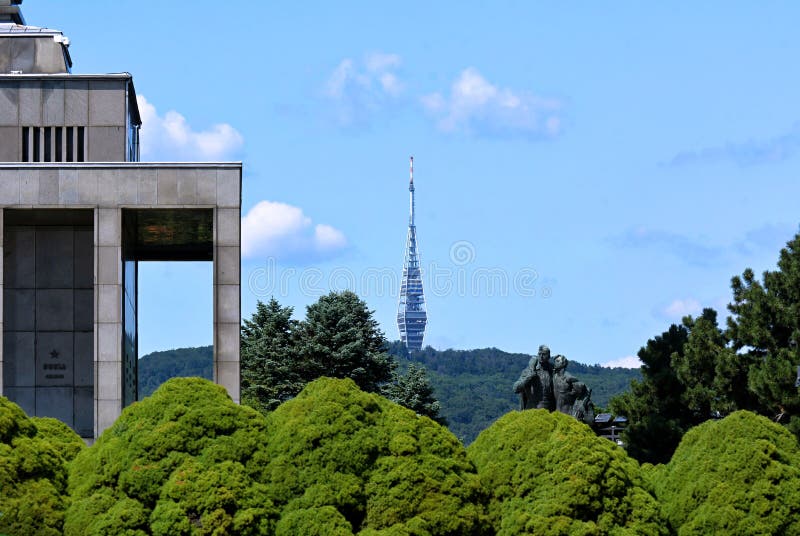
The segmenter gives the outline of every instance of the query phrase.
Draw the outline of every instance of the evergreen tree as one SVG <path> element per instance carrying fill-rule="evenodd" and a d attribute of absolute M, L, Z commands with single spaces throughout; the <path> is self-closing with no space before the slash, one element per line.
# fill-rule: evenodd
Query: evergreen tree
<path fill-rule="evenodd" d="M 323 376 L 338 378 L 350 378 L 363 390 L 369 392 L 380 392 L 382 386 L 392 379 L 392 372 L 396 366 L 395 360 L 385 351 L 386 340 L 367 304 L 351 291 L 329 293 L 307 308 L 306 319 L 299 324 L 298 347 L 300 370 L 297 371 L 302 381 L 306 383 Z"/>
<path fill-rule="evenodd" d="M 250 320 L 244 320 L 241 330 L 241 380 L 242 402 L 262 411 L 271 411 L 281 403 L 295 396 L 305 386 L 298 371 L 298 358 L 295 341 L 297 326 L 297 321 L 291 319 L 293 308 L 283 307 L 273 298 L 266 304 L 259 301 L 255 312 Z"/>
<path fill-rule="evenodd" d="M 242 402 L 265 412 L 272 411 L 282 403 L 296 396 L 306 384 L 320 377 L 351 378 L 362 390 L 384 394 L 398 403 L 440 422 L 445 422 L 439 415 L 440 407 L 435 398 L 424 367 L 413 367 L 405 377 L 394 374 L 397 364 L 395 358 L 386 352 L 387 342 L 367 304 L 351 291 L 329 293 L 308 307 L 305 319 L 299 322 L 291 319 L 292 307 L 283 307 L 273 298 L 266 304 L 259 301 L 251 320 L 244 320 L 241 332 Z"/>
<path fill-rule="evenodd" d="M 728 308 L 735 315 L 728 319 L 728 331 L 734 347 L 749 363 L 748 387 L 757 398 L 760 405 L 760 412 L 770 417 L 781 414 L 781 422 L 787 422 L 794 433 L 800 436 L 800 394 L 795 386 L 796 366 L 800 364 L 798 349 L 800 342 L 800 233 L 781 250 L 776 271 L 764 271 L 763 282 L 759 282 L 751 269 L 747 268 L 741 276 L 732 278 L 733 302 Z"/>
<path fill-rule="evenodd" d="M 426 416 L 441 424 L 446 424 L 446 419 L 440 415 L 440 404 L 434 396 L 434 391 L 424 366 L 420 366 L 410 363 L 406 374 L 402 375 L 397 373 L 394 374 L 394 380 L 385 390 L 385 396 L 391 400 L 422 415 Z"/>
<path fill-rule="evenodd" d="M 696 425 L 713 416 L 723 416 L 740 409 L 754 409 L 756 402 L 751 392 L 746 388 L 749 362 L 746 356 L 740 355 L 731 347 L 726 333 L 718 327 L 716 311 L 707 307 L 697 319 L 687 316 L 683 321 L 683 325 L 690 333 L 683 353 L 673 355 L 672 366 L 684 389 L 681 400 L 692 413 Z"/>
<path fill-rule="evenodd" d="M 662 463 L 668 461 L 691 422 L 691 413 L 682 401 L 685 392 L 685 388 L 671 365 L 673 361 L 682 359 L 689 332 L 685 327 L 672 324 L 667 332 L 648 341 L 645 347 L 641 348 L 637 354 L 642 363 L 642 381 L 632 381 L 630 390 L 612 399 L 610 403 L 611 410 L 617 414 L 626 416 L 630 423 L 623 435 L 629 454 L 641 462 Z"/>

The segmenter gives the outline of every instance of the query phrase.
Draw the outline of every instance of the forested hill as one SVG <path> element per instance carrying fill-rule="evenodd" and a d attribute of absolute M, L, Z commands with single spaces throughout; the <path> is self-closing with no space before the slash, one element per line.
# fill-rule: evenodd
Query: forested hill
<path fill-rule="evenodd" d="M 468 350 L 438 350 L 428 347 L 419 352 L 413 352 L 409 359 L 402 343 L 396 341 L 389 344 L 389 353 L 397 357 L 401 365 L 410 361 L 425 366 L 435 390 L 435 395 L 441 403 L 441 414 L 447 419 L 450 430 L 466 444 L 471 443 L 481 431 L 489 427 L 496 419 L 519 406 L 519 398 L 513 391 L 513 384 L 532 357 L 527 354 L 504 352 L 496 348 Z M 570 362 L 567 370 L 592 389 L 592 399 L 597 406 L 605 407 L 612 396 L 627 390 L 632 379 L 640 379 L 639 369 L 607 368 L 599 366 Z"/>
<path fill-rule="evenodd" d="M 211 380 L 213 379 L 213 346 L 204 346 L 202 347 L 184 348 L 155 352 L 143 356 L 138 362 L 138 399 L 140 400 L 151 394 L 163 383 L 167 380 L 174 377 L 200 377 Z"/>
<path fill-rule="evenodd" d="M 410 361 L 400 341 L 389 343 L 388 352 L 396 357 L 402 369 L 411 361 L 426 366 L 436 396 L 441 404 L 441 414 L 447 419 L 450 430 L 466 444 L 470 443 L 495 420 L 509 411 L 518 408 L 518 396 L 513 393 L 513 384 L 530 359 L 531 355 L 504 352 L 496 348 L 439 351 L 429 347 L 412 355 Z M 139 360 L 139 399 L 147 396 L 170 377 L 195 376 L 211 379 L 213 367 L 212 346 L 184 348 L 148 354 Z M 640 377 L 639 371 L 632 369 L 611 369 L 571 362 L 567 370 L 593 390 L 592 398 L 598 406 L 606 406 L 610 397 L 626 390 L 632 380 Z"/>

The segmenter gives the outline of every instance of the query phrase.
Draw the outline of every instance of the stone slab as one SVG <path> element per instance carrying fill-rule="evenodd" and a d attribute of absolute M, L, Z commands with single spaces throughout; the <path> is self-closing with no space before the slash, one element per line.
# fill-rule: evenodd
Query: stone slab
<path fill-rule="evenodd" d="M 74 345 L 73 332 L 38 332 L 36 346 L 36 387 L 49 386 L 72 386 L 74 377 L 74 363 L 73 359 Z"/>
<path fill-rule="evenodd" d="M 14 126 L 0 126 L 0 140 L 3 140 L 0 144 L 0 162 L 12 162 L 21 160 L 22 155 L 21 150 L 21 146 L 22 140 L 19 127 Z M 1 201 L 5 204 L 9 201 Z"/>
<path fill-rule="evenodd" d="M 125 126 L 125 92 L 121 91 L 126 81 L 106 80 L 94 80 L 90 82 L 89 101 L 89 124 L 93 126 Z"/>
<path fill-rule="evenodd" d="M 57 205 L 59 201 L 59 181 L 58 170 L 54 169 L 41 169 L 39 172 L 39 186 L 38 190 L 39 196 L 38 203 L 44 205 Z"/>
<path fill-rule="evenodd" d="M 76 387 L 74 390 L 74 408 L 73 412 L 74 418 L 74 422 L 73 427 L 78 435 L 85 438 L 93 436 L 94 412 L 94 402 L 93 389 L 90 387 Z"/>
<path fill-rule="evenodd" d="M 92 289 L 94 282 L 94 232 L 90 229 L 77 229 L 74 234 L 74 267 L 73 271 L 74 277 L 73 284 L 75 288 Z"/>
<path fill-rule="evenodd" d="M 5 313 L 5 320 L 4 325 L 5 331 L 33 331 L 35 327 L 36 299 L 35 291 L 31 289 L 5 289 L 3 293 L 3 309 Z"/>
<path fill-rule="evenodd" d="M 3 337 L 3 357 L 4 361 L 3 374 L 3 387 L 35 387 L 36 371 L 34 344 L 35 336 L 32 332 L 6 332 Z"/>
<path fill-rule="evenodd" d="M 218 208 L 216 211 L 216 246 L 240 246 L 240 210 L 229 208 Z"/>
<path fill-rule="evenodd" d="M 74 385 L 79 386 L 92 387 L 94 384 L 94 332 L 78 332 L 74 333 L 74 350 L 73 354 L 74 368 Z"/>
<path fill-rule="evenodd" d="M 119 364 L 121 361 L 121 325 L 117 323 L 97 323 L 95 327 L 97 335 L 97 361 L 117 363 L 117 366 L 121 368 Z"/>
<path fill-rule="evenodd" d="M 56 331 L 72 331 L 74 326 L 73 303 L 74 290 L 70 289 L 44 289 L 42 290 L 36 290 L 36 324 L 37 330 Z"/>
<path fill-rule="evenodd" d="M 74 317 L 73 329 L 76 331 L 89 331 L 93 330 L 94 322 L 94 289 L 75 289 L 73 297 L 73 313 Z"/>
<path fill-rule="evenodd" d="M 96 391 L 98 399 L 108 400 L 121 398 L 121 368 L 119 363 L 107 362 L 96 362 L 97 370 L 97 378 Z"/>
<path fill-rule="evenodd" d="M 73 231 L 71 227 L 61 228 L 39 227 L 36 231 L 36 285 L 38 289 L 55 288 L 72 288 L 74 276 L 73 243 Z"/>
<path fill-rule="evenodd" d="M 236 169 L 219 169 L 217 172 L 217 204 L 221 207 L 240 207 L 241 203 L 241 177 L 240 170 Z"/>
<path fill-rule="evenodd" d="M 3 394 L 5 396 L 11 401 L 19 405 L 24 412 L 29 416 L 34 416 L 36 408 L 36 396 L 34 387 L 4 387 Z"/>
<path fill-rule="evenodd" d="M 239 285 L 216 285 L 216 304 L 215 302 L 216 316 L 215 321 L 218 323 L 240 323 L 240 289 Z"/>
<path fill-rule="evenodd" d="M 157 205 L 178 205 L 178 171 L 174 169 L 163 169 L 158 171 L 157 188 Z"/>
<path fill-rule="evenodd" d="M 73 397 L 73 387 L 36 387 L 36 416 L 43 417 L 52 417 L 60 420 L 71 426 L 73 425 L 73 410 L 74 406 Z"/>
<path fill-rule="evenodd" d="M 69 80 L 65 82 L 65 125 L 69 126 L 84 125 L 88 125 L 88 81 L 84 80 Z"/>
<path fill-rule="evenodd" d="M 6 227 L 4 234 L 4 252 L 5 256 L 3 265 L 4 271 L 4 282 L 5 288 L 33 288 L 35 284 L 35 230 L 31 227 Z"/>
<path fill-rule="evenodd" d="M 64 80 L 57 81 L 43 81 L 42 86 L 43 116 L 43 126 L 63 126 L 65 118 L 65 91 Z"/>
<path fill-rule="evenodd" d="M 97 248 L 98 262 L 98 284 L 121 284 L 121 247 L 117 246 L 100 246 Z"/>
<path fill-rule="evenodd" d="M 215 264 L 216 274 L 216 282 L 219 284 L 239 284 L 240 280 L 240 248 L 231 246 L 221 246 L 216 248 Z"/>
<path fill-rule="evenodd" d="M 0 125 L 7 126 L 19 126 L 19 89 L 9 82 L 0 82 Z"/>

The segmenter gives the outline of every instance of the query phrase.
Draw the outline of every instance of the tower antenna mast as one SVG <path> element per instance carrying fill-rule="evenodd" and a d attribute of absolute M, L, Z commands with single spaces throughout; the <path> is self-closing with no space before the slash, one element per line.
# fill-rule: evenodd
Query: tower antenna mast
<path fill-rule="evenodd" d="M 410 161 L 409 189 L 410 195 L 410 205 L 409 222 L 398 309 L 397 320 L 401 340 L 409 351 L 421 351 L 427 319 L 416 233 L 415 218 L 415 191 L 413 171 L 413 155 Z"/>

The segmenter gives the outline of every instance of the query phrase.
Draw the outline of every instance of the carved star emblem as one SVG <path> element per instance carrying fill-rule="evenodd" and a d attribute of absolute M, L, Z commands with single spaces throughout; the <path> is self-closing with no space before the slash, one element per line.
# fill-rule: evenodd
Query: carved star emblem
<path fill-rule="evenodd" d="M 56 349 L 53 349 L 50 353 L 51 358 L 56 359 L 58 358 L 60 354 L 59 353 Z"/>

